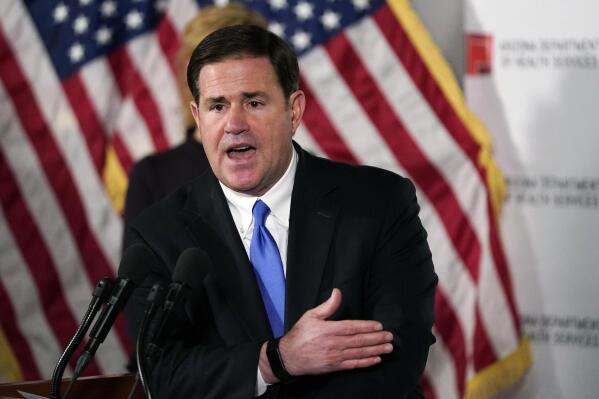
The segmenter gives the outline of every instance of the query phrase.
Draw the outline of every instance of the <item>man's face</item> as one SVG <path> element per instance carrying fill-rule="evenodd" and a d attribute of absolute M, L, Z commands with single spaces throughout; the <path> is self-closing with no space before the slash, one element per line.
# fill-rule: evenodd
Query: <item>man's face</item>
<path fill-rule="evenodd" d="M 191 108 L 209 162 L 214 173 L 223 184 L 236 191 L 258 196 L 263 194 L 276 183 L 286 170 L 290 162 L 292 154 L 292 137 L 299 124 L 305 105 L 304 94 L 300 91 L 294 92 L 286 99 L 280 86 L 275 72 L 267 57 L 248 57 L 227 59 L 220 62 L 205 65 L 200 71 L 198 83 L 200 94 L 198 104 L 191 102 Z"/>

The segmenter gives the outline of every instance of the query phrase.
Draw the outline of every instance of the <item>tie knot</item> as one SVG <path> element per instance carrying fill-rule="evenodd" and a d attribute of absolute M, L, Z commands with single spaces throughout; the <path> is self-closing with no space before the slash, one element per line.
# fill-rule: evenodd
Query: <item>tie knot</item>
<path fill-rule="evenodd" d="M 264 226 L 265 220 L 269 213 L 270 213 L 270 209 L 263 201 L 259 200 L 257 200 L 254 205 L 252 211 L 254 219 L 254 224 L 257 226 Z"/>

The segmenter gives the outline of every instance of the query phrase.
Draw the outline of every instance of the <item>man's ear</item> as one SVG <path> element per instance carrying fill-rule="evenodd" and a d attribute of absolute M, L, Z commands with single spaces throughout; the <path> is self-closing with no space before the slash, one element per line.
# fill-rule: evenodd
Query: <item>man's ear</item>
<path fill-rule="evenodd" d="M 292 131 L 294 135 L 299 126 L 305 109 L 305 96 L 302 90 L 298 90 L 290 95 L 289 100 L 289 104 L 291 113 Z"/>
<path fill-rule="evenodd" d="M 199 123 L 199 112 L 198 105 L 195 101 L 191 101 L 190 104 L 190 108 L 192 115 L 197 127 L 196 134 L 200 134 Z"/>

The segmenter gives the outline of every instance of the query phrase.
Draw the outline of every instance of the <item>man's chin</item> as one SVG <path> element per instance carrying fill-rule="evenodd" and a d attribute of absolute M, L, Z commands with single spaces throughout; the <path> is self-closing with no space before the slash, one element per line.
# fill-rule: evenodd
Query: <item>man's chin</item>
<path fill-rule="evenodd" d="M 228 179 L 225 185 L 234 191 L 250 195 L 255 195 L 257 196 L 261 194 L 254 194 L 260 191 L 257 179 L 249 177 L 238 177 L 236 178 Z"/>

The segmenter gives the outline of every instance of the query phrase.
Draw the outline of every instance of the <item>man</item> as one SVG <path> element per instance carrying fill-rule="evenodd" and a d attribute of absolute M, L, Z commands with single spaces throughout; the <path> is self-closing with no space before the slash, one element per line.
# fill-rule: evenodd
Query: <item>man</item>
<path fill-rule="evenodd" d="M 192 98 L 186 84 L 186 71 L 190 56 L 197 44 L 208 34 L 217 29 L 227 26 L 243 24 L 255 25 L 265 27 L 267 23 L 260 15 L 241 4 L 234 3 L 223 6 L 211 6 L 203 7 L 199 13 L 187 23 L 182 35 L 182 42 L 176 58 L 177 81 L 183 110 L 182 115 L 183 122 L 186 129 L 186 138 L 183 143 L 172 149 L 145 157 L 134 165 L 130 173 L 124 212 L 124 220 L 126 224 L 130 223 L 142 210 L 168 195 L 184 184 L 203 173 L 209 166 L 199 138 L 196 132 L 195 122 L 189 112 L 188 105 Z"/>
<path fill-rule="evenodd" d="M 385 398 L 422 397 L 418 382 L 424 368 L 432 337 L 434 291 L 437 283 L 424 230 L 419 219 L 414 187 L 408 180 L 387 171 L 369 167 L 344 165 L 312 156 L 291 141 L 305 108 L 305 96 L 298 88 L 299 73 L 297 59 L 287 44 L 275 35 L 255 26 L 234 26 L 218 30 L 205 38 L 193 52 L 188 69 L 188 84 L 194 97 L 190 106 L 212 170 L 142 214 L 132 225 L 130 234 L 153 250 L 158 263 L 150 267 L 146 287 L 158 280 L 168 281 L 181 252 L 190 247 L 200 247 L 209 255 L 212 264 L 202 284 L 207 298 L 202 310 L 173 324 L 170 339 L 154 368 L 151 384 L 160 397 L 211 398 L 248 398 L 260 395 L 271 398 Z M 137 290 L 137 312 L 142 313 L 144 290 Z"/>

